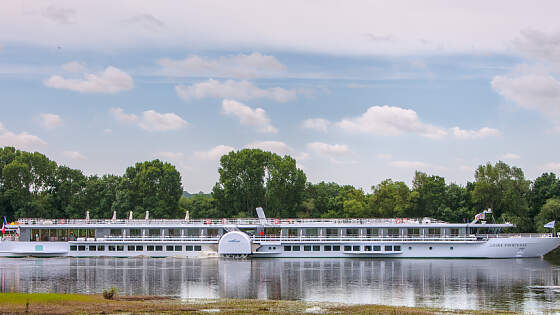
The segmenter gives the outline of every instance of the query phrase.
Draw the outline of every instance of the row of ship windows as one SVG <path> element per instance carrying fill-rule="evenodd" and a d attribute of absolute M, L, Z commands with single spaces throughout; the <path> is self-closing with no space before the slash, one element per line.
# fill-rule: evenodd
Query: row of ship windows
<path fill-rule="evenodd" d="M 323 245 L 323 251 L 341 251 L 341 247 L 345 251 L 361 251 L 361 246 L 357 245 L 352 246 L 346 245 L 347 246 L 333 245 Z M 301 246 L 297 245 L 291 246 L 284 246 L 284 251 L 300 251 L 303 246 L 303 251 L 321 251 L 321 246 L 317 245 L 307 245 Z M 362 247 L 364 251 L 381 251 L 382 246 L 378 245 L 369 246 L 371 245 L 366 245 Z M 391 246 L 393 245 L 384 245 L 384 252 L 393 251 L 401 251 L 401 246 L 399 245 Z M 276 249 L 270 247 L 268 249 Z"/>
<path fill-rule="evenodd" d="M 380 252 L 382 247 L 383 246 L 377 245 L 366 245 L 362 247 L 364 251 L 369 251 Z M 323 251 L 341 251 L 341 246 L 337 245 L 323 245 Z M 305 245 L 303 247 L 303 251 L 321 251 L 321 247 L 318 245 Z M 384 252 L 395 251 L 401 251 L 401 245 L 390 246 L 392 245 L 384 245 Z M 343 246 L 343 251 L 361 251 L 361 246 L 357 245 L 351 246 Z M 294 246 L 284 246 L 284 251 L 300 251 L 302 246 L 296 245 Z M 269 250 L 276 250 L 276 247 L 268 247 Z M 433 247 L 431 246 L 427 248 L 432 251 Z M 448 249 L 454 250 L 453 245 Z M 408 250 L 413 250 L 409 245 Z"/>
<path fill-rule="evenodd" d="M 70 245 L 70 251 L 106 251 L 106 247 L 108 251 L 124 251 L 126 247 L 127 251 L 144 251 L 144 245 L 129 245 L 125 247 L 124 245 L 107 245 L 109 246 L 101 245 L 88 245 L 90 246 L 82 245 Z M 201 251 L 201 245 L 196 245 L 193 246 L 189 245 L 183 246 L 177 245 L 165 245 L 165 251 Z M 163 251 L 163 245 L 146 245 L 146 251 Z"/>

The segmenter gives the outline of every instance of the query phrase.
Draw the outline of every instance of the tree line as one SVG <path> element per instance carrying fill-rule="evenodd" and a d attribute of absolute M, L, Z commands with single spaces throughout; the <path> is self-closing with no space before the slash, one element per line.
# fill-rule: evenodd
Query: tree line
<path fill-rule="evenodd" d="M 297 167 L 295 159 L 256 149 L 233 151 L 221 157 L 218 171 L 219 179 L 209 194 L 200 193 L 184 197 L 180 174 L 173 165 L 157 160 L 141 162 L 127 168 L 123 175 L 85 176 L 82 171 L 60 165 L 38 152 L 32 153 L 5 147 L 0 149 L 0 214 L 12 219 L 23 217 L 64 218 L 83 218 L 87 209 L 92 218 L 110 218 L 115 210 L 118 218 L 126 218 L 132 209 L 136 218 L 143 218 L 145 210 L 149 210 L 152 218 L 183 218 L 186 210 L 195 218 L 253 217 L 257 206 L 262 206 L 269 217 L 326 218 L 404 217 L 413 218 L 430 217 L 451 222 L 467 222 L 484 209 L 492 208 L 492 221 L 516 223 L 518 232 L 543 231 L 543 223 L 560 218 L 560 181 L 554 173 L 544 173 L 533 181 L 526 179 L 521 169 L 502 162 L 482 164 L 475 171 L 474 181 L 463 186 L 455 183 L 447 183 L 443 177 L 416 171 L 410 187 L 404 182 L 387 179 L 371 187 L 371 193 L 350 185 L 322 182 L 314 184 L 307 181 L 305 173 Z"/>
<path fill-rule="evenodd" d="M 63 165 L 59 165 L 42 154 L 37 152 L 32 153 L 18 150 L 12 147 L 2 147 L 0 151 L 0 215 L 6 216 L 10 220 L 33 217 L 48 218 L 84 218 L 87 210 L 92 218 L 111 218 L 114 210 L 118 218 L 128 218 L 128 212 L 132 210 L 137 218 L 144 217 L 144 211 L 149 209 L 151 217 L 168 218 L 176 218 L 185 213 L 178 207 L 178 201 L 182 194 L 181 177 L 173 165 L 156 160 L 137 163 L 133 166 L 128 167 L 123 175 L 85 176 L 81 170 L 73 169 Z"/>

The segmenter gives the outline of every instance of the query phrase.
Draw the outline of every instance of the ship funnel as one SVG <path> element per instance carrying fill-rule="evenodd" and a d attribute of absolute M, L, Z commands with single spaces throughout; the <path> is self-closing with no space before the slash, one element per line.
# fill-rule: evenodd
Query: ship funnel
<path fill-rule="evenodd" d="M 129 220 L 133 220 L 133 211 L 129 211 Z"/>
<path fill-rule="evenodd" d="M 146 211 L 145 220 L 149 220 L 149 211 Z"/>
<path fill-rule="evenodd" d="M 257 207 L 256 210 L 260 223 L 261 224 L 265 224 L 266 222 L 266 217 L 264 211 L 262 207 Z"/>
<path fill-rule="evenodd" d="M 188 209 L 185 214 L 185 221 L 189 221 L 190 217 Z"/>

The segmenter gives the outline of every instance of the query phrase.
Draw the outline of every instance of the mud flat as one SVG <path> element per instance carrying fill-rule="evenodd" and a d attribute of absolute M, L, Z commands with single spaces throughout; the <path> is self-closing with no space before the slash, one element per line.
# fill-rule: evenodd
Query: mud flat
<path fill-rule="evenodd" d="M 429 308 L 420 308 L 374 305 L 348 305 L 329 303 L 303 302 L 299 301 L 238 299 L 195 299 L 183 300 L 175 298 L 156 296 L 118 296 L 112 300 L 105 299 L 102 295 L 61 294 L 41 293 L 27 294 L 23 293 L 0 293 L 0 307 L 2 313 L 23 314 L 143 314 L 151 313 L 180 314 L 335 314 L 490 314 L 516 314 L 507 312 L 493 311 L 448 310 Z"/>

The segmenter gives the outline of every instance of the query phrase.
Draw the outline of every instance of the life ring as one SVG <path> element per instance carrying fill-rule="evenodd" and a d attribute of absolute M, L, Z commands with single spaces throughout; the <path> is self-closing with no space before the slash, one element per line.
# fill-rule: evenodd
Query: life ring
<path fill-rule="evenodd" d="M 289 223 L 292 224 L 293 223 L 292 219 L 288 219 Z"/>
<path fill-rule="evenodd" d="M 226 224 L 226 220 L 224 217 L 222 220 L 222 224 Z"/>
<path fill-rule="evenodd" d="M 408 218 L 403 218 L 403 223 L 404 223 L 408 222 Z"/>
<path fill-rule="evenodd" d="M 278 219 L 274 219 L 274 224 L 279 224 L 280 222 L 280 220 Z"/>
<path fill-rule="evenodd" d="M 211 222 L 211 220 L 210 219 L 206 219 L 205 222 L 205 224 L 210 224 Z"/>
<path fill-rule="evenodd" d="M 60 224 L 65 224 L 65 220 L 63 219 L 61 219 L 60 222 Z"/>
<path fill-rule="evenodd" d="M 401 222 L 401 218 L 396 218 L 395 221 L 395 223 L 400 224 Z"/>

